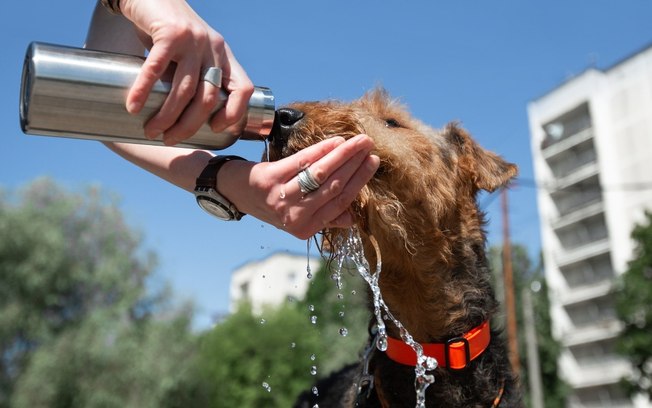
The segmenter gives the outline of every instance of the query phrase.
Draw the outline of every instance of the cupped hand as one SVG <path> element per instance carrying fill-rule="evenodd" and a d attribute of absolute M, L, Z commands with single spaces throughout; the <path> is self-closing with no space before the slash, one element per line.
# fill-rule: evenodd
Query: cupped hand
<path fill-rule="evenodd" d="M 352 203 L 366 183 L 372 178 L 378 168 L 380 162 L 379 158 L 371 153 L 374 146 L 373 142 L 367 135 L 360 135 L 345 141 L 342 137 L 331 138 L 302 150 L 291 156 L 275 162 L 250 163 L 233 161 L 225 164 L 219 174 L 218 184 L 219 190 L 229 198 L 239 210 L 284 230 L 300 239 L 306 239 L 326 228 L 345 228 L 351 226 L 354 220 L 349 210 Z M 320 186 L 316 191 L 305 194 L 300 191 L 296 175 L 307 167 Z M 246 184 L 253 188 L 242 188 Z"/>
<path fill-rule="evenodd" d="M 184 0 L 120 0 L 121 13 L 139 29 L 141 39 L 150 50 L 142 69 L 127 96 L 126 106 L 129 113 L 136 114 L 141 110 L 155 82 L 160 79 L 172 63 L 176 64 L 170 93 L 159 111 L 145 124 L 145 135 L 152 139 L 162 135 L 166 144 L 172 145 L 193 135 L 210 118 L 215 107 L 220 100 L 219 88 L 201 79 L 202 72 L 209 67 L 219 67 L 222 71 L 222 87 L 228 95 L 227 103 L 210 120 L 211 130 L 218 132 L 236 123 L 246 112 L 248 102 L 253 92 L 253 84 L 234 56 L 224 38 L 207 24 Z"/>

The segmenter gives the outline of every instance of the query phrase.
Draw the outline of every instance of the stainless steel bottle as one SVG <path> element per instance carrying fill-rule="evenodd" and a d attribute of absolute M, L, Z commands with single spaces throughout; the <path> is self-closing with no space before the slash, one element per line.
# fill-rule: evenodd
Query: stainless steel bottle
<path fill-rule="evenodd" d="M 34 42 L 27 49 L 23 70 L 20 97 L 20 121 L 23 132 L 27 134 L 54 136 L 143 144 L 163 144 L 162 140 L 149 140 L 144 136 L 143 127 L 146 121 L 160 109 L 170 89 L 170 83 L 160 79 L 154 86 L 144 107 L 138 115 L 130 115 L 125 107 L 127 93 L 137 77 L 143 63 L 142 57 Z M 275 108 L 274 97 L 270 89 L 257 86 L 250 100 L 247 113 L 241 122 L 220 133 L 213 133 L 208 124 L 204 124 L 197 133 L 176 146 L 216 150 L 226 148 L 239 139 L 263 141 L 269 134 L 273 124 Z M 215 110 L 220 109 L 227 97 L 222 91 L 222 101 Z"/>

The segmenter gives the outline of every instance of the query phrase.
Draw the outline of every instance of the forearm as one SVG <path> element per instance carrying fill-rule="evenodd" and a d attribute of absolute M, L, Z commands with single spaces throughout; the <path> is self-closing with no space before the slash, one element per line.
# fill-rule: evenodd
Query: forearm
<path fill-rule="evenodd" d="M 144 55 L 145 49 L 144 44 L 140 41 L 137 28 L 128 20 L 124 16 L 113 14 L 103 7 L 98 0 L 92 16 L 85 43 L 85 47 L 90 49 L 135 55 Z"/>

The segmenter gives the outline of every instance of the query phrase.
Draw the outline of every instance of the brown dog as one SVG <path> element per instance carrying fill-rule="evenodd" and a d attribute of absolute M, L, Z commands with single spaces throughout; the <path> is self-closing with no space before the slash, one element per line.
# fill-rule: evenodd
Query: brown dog
<path fill-rule="evenodd" d="M 427 407 L 511 407 L 522 406 L 517 383 L 510 369 L 503 341 L 497 331 L 489 328 L 489 322 L 497 309 L 485 252 L 484 220 L 475 200 L 480 189 L 491 191 L 507 184 L 517 173 L 516 167 L 478 146 L 466 132 L 453 123 L 441 131 L 434 130 L 413 118 L 382 90 L 377 90 L 352 103 L 328 102 L 297 103 L 277 112 L 278 126 L 270 139 L 270 159 L 275 160 L 290 155 L 325 138 L 338 135 L 347 138 L 363 133 L 373 138 L 381 163 L 378 172 L 362 191 L 352 208 L 370 266 L 376 264 L 377 256 L 382 257 L 381 294 L 392 313 L 440 365 L 433 371 L 435 382 L 426 389 Z M 399 330 L 389 321 L 386 328 L 391 339 L 386 352 L 371 347 L 368 358 L 356 365 L 348 367 L 318 384 L 319 396 L 305 392 L 296 406 L 303 407 L 412 407 L 416 405 L 415 376 L 416 355 L 401 342 Z M 324 232 L 326 240 L 335 244 L 339 235 L 349 232 L 335 229 Z M 363 377 L 365 362 L 370 378 Z"/>

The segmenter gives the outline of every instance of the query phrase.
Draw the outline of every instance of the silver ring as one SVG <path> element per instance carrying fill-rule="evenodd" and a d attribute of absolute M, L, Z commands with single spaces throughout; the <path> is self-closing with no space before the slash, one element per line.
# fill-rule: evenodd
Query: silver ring
<path fill-rule="evenodd" d="M 222 80 L 222 70 L 218 67 L 209 67 L 204 70 L 203 75 L 203 81 L 209 82 L 217 88 L 221 88 Z"/>
<path fill-rule="evenodd" d="M 308 168 L 307 168 L 300 172 L 299 172 L 297 178 L 300 190 L 303 194 L 307 194 L 315 191 L 319 189 L 320 185 L 314 178 Z"/>

